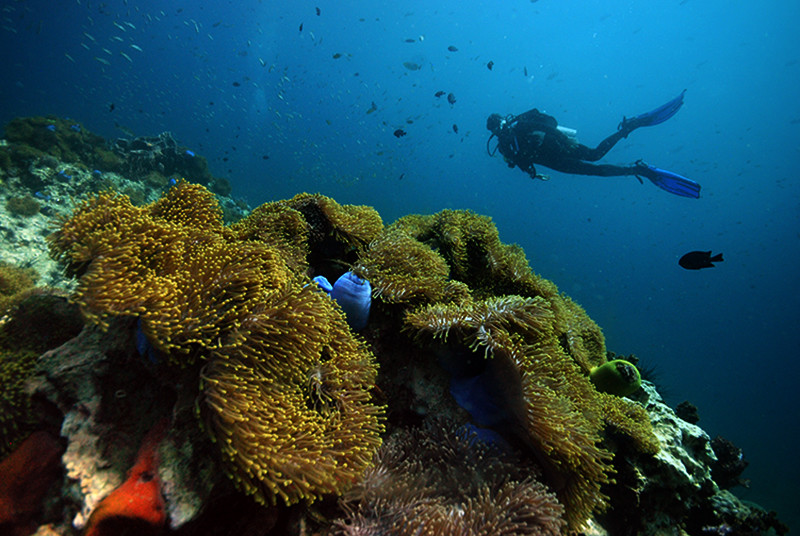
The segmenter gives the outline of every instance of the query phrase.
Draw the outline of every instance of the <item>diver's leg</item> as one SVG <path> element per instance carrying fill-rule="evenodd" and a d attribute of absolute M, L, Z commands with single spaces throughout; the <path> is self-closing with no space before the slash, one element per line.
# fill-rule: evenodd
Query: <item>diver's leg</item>
<path fill-rule="evenodd" d="M 581 144 L 577 144 L 572 155 L 581 160 L 592 162 L 599 160 L 606 155 L 613 146 L 628 135 L 632 130 L 623 129 L 618 131 L 604 139 L 597 147 L 591 148 Z"/>
<path fill-rule="evenodd" d="M 578 160 L 565 160 L 555 163 L 541 163 L 545 166 L 564 173 L 597 176 L 611 177 L 618 176 L 628 176 L 641 174 L 642 169 L 639 165 L 622 166 L 606 164 L 600 165 Z"/>

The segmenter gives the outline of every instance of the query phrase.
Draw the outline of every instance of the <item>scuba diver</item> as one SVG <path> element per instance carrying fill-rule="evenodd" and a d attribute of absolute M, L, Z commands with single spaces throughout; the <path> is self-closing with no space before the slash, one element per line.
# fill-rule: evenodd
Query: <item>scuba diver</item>
<path fill-rule="evenodd" d="M 660 124 L 675 115 L 683 104 L 684 90 L 678 97 L 651 111 L 631 118 L 623 118 L 616 132 L 605 139 L 594 149 L 577 142 L 575 130 L 559 126 L 555 118 L 533 109 L 516 116 L 510 114 L 504 118 L 495 112 L 488 117 L 486 126 L 492 133 L 487 143 L 487 152 L 493 157 L 499 149 L 509 167 L 518 167 L 534 178 L 547 180 L 546 176 L 536 173 L 535 163 L 564 173 L 599 176 L 634 176 L 642 183 L 643 176 L 660 188 L 679 196 L 694 198 L 699 198 L 700 184 L 675 173 L 648 165 L 640 160 L 632 165 L 624 166 L 590 163 L 601 159 L 615 144 L 638 128 Z M 497 145 L 494 150 L 489 150 L 489 144 L 496 135 Z"/>

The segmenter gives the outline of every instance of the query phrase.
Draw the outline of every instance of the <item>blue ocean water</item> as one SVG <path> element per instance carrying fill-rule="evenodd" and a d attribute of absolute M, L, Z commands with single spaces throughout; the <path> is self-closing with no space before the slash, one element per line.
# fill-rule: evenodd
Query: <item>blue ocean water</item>
<path fill-rule="evenodd" d="M 741 446 L 750 465 L 743 476 L 753 483 L 736 494 L 775 510 L 793 527 L 800 470 L 795 450 L 799 441 L 800 273 L 800 100 L 800 41 L 795 26 L 800 17 L 799 2 L 723 2 L 719 0 L 538 0 L 406 2 L 330 1 L 142 2 L 131 0 L 3 1 L 0 25 L 0 123 L 19 116 L 52 114 L 73 118 L 107 138 L 172 132 L 181 143 L 209 159 L 214 174 L 230 179 L 236 195 L 255 205 L 304 191 L 324 193 L 343 203 L 373 205 L 388 223 L 405 214 L 464 207 L 493 217 L 504 241 L 522 245 L 533 268 L 581 304 L 604 330 L 610 351 L 634 354 L 659 372 L 659 383 L 673 405 L 687 398 L 700 408 L 700 426 Z M 640 158 L 698 181 L 704 187 L 698 200 L 677 197 L 632 178 L 576 177 L 548 171 L 551 181 L 535 181 L 486 153 L 488 114 L 520 113 L 535 106 L 576 130 L 581 141 L 592 146 L 614 131 L 620 120 L 663 104 L 686 88 L 685 107 L 665 124 L 638 130 L 612 150 L 603 162 L 628 164 Z M 715 268 L 690 272 L 678 267 L 677 258 L 691 250 L 721 251 L 726 259 Z"/>

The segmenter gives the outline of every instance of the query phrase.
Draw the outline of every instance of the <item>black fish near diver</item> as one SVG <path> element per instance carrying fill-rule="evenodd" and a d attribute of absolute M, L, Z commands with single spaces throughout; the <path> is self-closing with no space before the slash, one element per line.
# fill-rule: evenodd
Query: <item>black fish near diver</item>
<path fill-rule="evenodd" d="M 711 251 L 692 251 L 682 256 L 678 262 L 679 265 L 685 269 L 690 270 L 698 270 L 704 268 L 714 267 L 714 262 L 723 262 L 723 255 L 720 253 L 712 257 L 711 255 Z"/>
<path fill-rule="evenodd" d="M 399 138 L 406 135 L 408 133 L 402 129 L 398 128 L 393 133 L 394 136 L 398 138 Z"/>

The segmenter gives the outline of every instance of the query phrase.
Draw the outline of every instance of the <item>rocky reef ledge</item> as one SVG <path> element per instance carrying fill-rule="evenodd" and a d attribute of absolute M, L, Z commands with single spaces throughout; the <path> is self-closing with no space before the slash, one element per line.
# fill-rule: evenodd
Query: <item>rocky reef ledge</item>
<path fill-rule="evenodd" d="M 50 117 L 12 120 L 0 148 L 0 248 L 0 533 L 14 535 L 113 535 L 117 534 L 242 535 L 673 535 L 786 534 L 776 514 L 735 496 L 745 465 L 740 449 L 721 438 L 711 439 L 698 425 L 690 404 L 673 411 L 638 369 L 636 356 L 619 356 L 607 350 L 602 331 L 581 307 L 532 270 L 522 249 L 502 242 L 491 219 L 462 209 L 407 216 L 387 225 L 371 206 L 342 205 L 320 194 L 302 194 L 251 209 L 231 199 L 229 186 L 209 174 L 205 161 L 167 135 L 108 143 L 73 121 Z"/>

